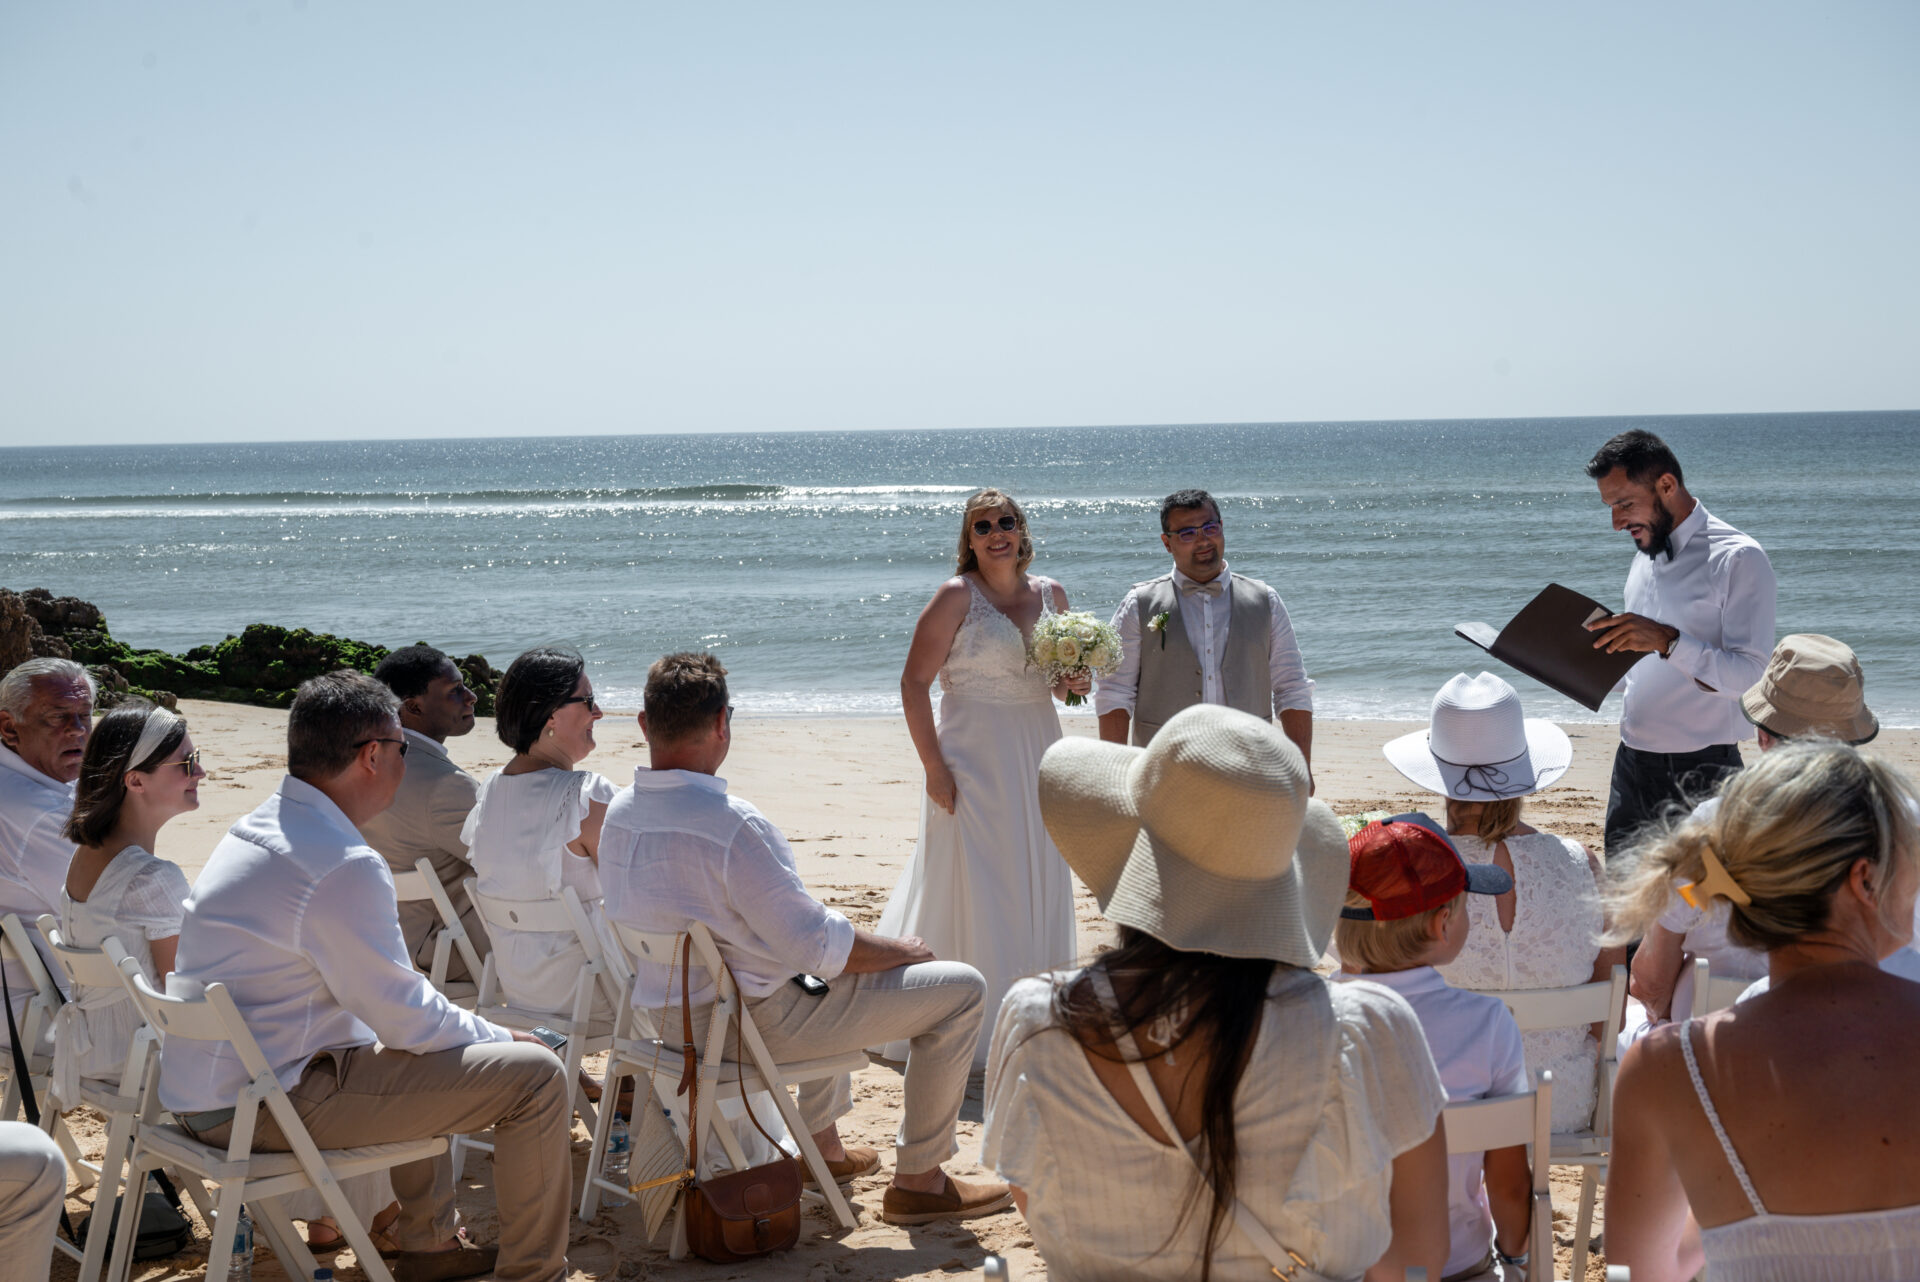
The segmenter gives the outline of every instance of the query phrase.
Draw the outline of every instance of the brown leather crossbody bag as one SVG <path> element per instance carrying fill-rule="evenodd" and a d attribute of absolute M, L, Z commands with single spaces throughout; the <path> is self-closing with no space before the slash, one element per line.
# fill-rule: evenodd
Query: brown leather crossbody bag
<path fill-rule="evenodd" d="M 689 1249 L 700 1258 L 716 1263 L 732 1263 L 794 1247 L 801 1229 L 802 1169 L 798 1159 L 784 1155 L 778 1160 L 704 1180 L 696 1177 L 685 1190 L 683 1212 Z M 686 938 L 682 952 L 683 1071 L 677 1093 L 689 1095 L 688 1168 L 698 1173 L 697 1148 L 701 1131 L 698 1058 L 694 1044 L 689 999 L 691 938 Z M 743 1052 L 741 1022 L 745 1000 L 735 982 L 734 991 L 742 1009 L 736 1013 L 736 1065 L 743 1075 Z M 748 1107 L 747 1115 L 771 1147 L 780 1150 Z"/>

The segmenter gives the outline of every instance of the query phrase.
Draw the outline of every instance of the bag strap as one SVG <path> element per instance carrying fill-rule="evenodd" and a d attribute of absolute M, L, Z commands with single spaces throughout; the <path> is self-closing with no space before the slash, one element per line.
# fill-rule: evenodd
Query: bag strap
<path fill-rule="evenodd" d="M 1211 1188 L 1211 1181 L 1180 1133 L 1165 1104 L 1164 1098 L 1148 1071 L 1131 1032 L 1126 1028 L 1112 984 L 1104 969 L 1094 965 L 1087 972 L 1110 1020 L 1116 1046 L 1120 1049 L 1132 1079 L 1150 1113 L 1176 1149 L 1185 1156 L 1203 1182 Z M 1236 1196 L 1228 1207 L 1232 1222 L 1269 1262 L 1273 1276 L 1286 1282 L 1319 1282 L 1323 1279 L 1302 1256 L 1281 1244 Z"/>
<path fill-rule="evenodd" d="M 736 1031 L 736 1081 L 742 1107 L 757 1130 L 772 1148 L 788 1160 L 792 1160 L 761 1124 L 744 1090 L 744 1052 L 743 1048 L 745 999 L 731 970 L 730 965 L 723 960 L 722 964 L 740 1007 L 735 1017 Z M 775 1088 L 768 1082 L 769 1089 Z"/>
<path fill-rule="evenodd" d="M 698 1111 L 698 1059 L 695 1048 L 690 1010 L 691 932 L 683 935 L 681 978 L 682 989 L 683 1063 L 682 1076 L 676 1094 L 689 1094 L 688 1157 L 688 1168 L 697 1174 L 699 1169 L 697 1150 L 700 1122 Z"/>

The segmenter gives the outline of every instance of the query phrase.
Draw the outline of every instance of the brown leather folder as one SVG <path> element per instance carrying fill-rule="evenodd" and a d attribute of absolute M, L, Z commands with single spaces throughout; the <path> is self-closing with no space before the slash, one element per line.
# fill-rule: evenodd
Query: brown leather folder
<path fill-rule="evenodd" d="M 1492 656 L 1596 712 L 1604 699 L 1633 665 L 1646 656 L 1639 652 L 1609 653 L 1593 648 L 1594 635 L 1586 630 L 1585 623 L 1614 613 L 1596 601 L 1559 584 L 1549 584 L 1498 632 L 1485 623 L 1459 623 L 1455 634 L 1487 651 Z"/>

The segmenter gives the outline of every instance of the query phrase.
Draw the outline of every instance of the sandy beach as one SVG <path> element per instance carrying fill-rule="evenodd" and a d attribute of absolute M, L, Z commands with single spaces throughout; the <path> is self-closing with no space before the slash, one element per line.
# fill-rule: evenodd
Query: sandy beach
<path fill-rule="evenodd" d="M 922 777 L 904 726 L 898 719 L 756 719 L 742 716 L 735 724 L 735 748 L 724 772 L 733 791 L 752 800 L 788 834 L 800 856 L 800 870 L 814 893 L 870 927 L 915 845 Z M 663 1241 L 649 1246 L 632 1210 L 607 1211 L 574 1227 L 571 1279 L 756 1277 L 779 1282 L 876 1282 L 969 1275 L 990 1250 L 1010 1257 L 1020 1278 L 1043 1278 L 1046 1272 L 1018 1215 L 1011 1212 L 963 1225 L 902 1229 L 882 1224 L 877 1214 L 887 1168 L 852 1190 L 864 1216 L 858 1229 L 846 1234 L 815 1211 L 798 1250 L 748 1267 L 668 1262 Z M 209 771 L 198 811 L 164 828 L 157 852 L 196 874 L 226 826 L 273 791 L 283 774 L 285 713 L 251 707 L 190 701 L 181 704 Z M 1318 794 L 1340 812 L 1429 807 L 1434 800 L 1414 790 L 1380 755 L 1384 741 L 1419 727 L 1415 723 L 1336 721 L 1316 725 L 1314 761 Z M 1612 725 L 1566 725 L 1574 746 L 1574 766 L 1557 785 L 1528 804 L 1530 821 L 1597 847 L 1616 735 Z M 901 1102 L 899 1074 L 876 1065 L 856 1079 L 856 1110 L 842 1130 L 847 1141 L 889 1149 Z M 611 712 L 598 728 L 599 749 L 583 763 L 622 783 L 647 757 L 632 713 Z M 476 774 L 502 765 L 508 755 L 484 719 L 469 736 L 448 743 L 454 759 Z M 460 1200 L 477 1238 L 493 1238 L 492 1197 L 484 1164 L 477 1161 Z M 1566 1268 L 1578 1178 L 1568 1169 L 1556 1171 L 1555 1217 L 1561 1270 Z M 1885 730 L 1873 747 L 1912 773 L 1920 769 L 1920 730 Z M 977 1172 L 980 1105 L 977 1092 L 962 1113 L 958 1175 Z M 1102 944 L 1107 929 L 1085 889 L 1079 893 L 1079 945 L 1083 955 Z M 204 1273 L 204 1256 L 139 1265 L 136 1278 L 197 1277 Z M 254 1276 L 272 1282 L 287 1276 L 263 1247 Z M 1068 716 L 1067 734 L 1092 735 L 1091 716 Z M 332 1265 L 340 1278 L 360 1276 L 345 1253 Z M 576 1171 L 585 1167 L 585 1132 L 576 1127 Z M 55 1279 L 73 1278 L 72 1264 L 56 1256 Z M 1602 1259 L 1594 1257 L 1588 1277 L 1602 1278 Z M 98 1128 L 82 1120 L 76 1130 L 97 1136 Z"/>

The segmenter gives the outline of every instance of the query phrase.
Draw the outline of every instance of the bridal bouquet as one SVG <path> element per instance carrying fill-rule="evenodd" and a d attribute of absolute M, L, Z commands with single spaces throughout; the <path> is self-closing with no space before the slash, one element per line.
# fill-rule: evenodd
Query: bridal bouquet
<path fill-rule="evenodd" d="M 1050 687 L 1061 680 L 1086 674 L 1105 676 L 1117 669 L 1122 657 L 1122 645 L 1113 625 L 1086 611 L 1044 615 L 1035 625 L 1028 662 L 1040 668 Z M 1078 706 L 1086 701 L 1079 694 L 1069 693 L 1064 700 L 1067 706 Z"/>

